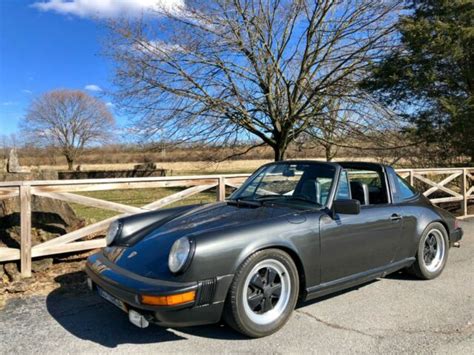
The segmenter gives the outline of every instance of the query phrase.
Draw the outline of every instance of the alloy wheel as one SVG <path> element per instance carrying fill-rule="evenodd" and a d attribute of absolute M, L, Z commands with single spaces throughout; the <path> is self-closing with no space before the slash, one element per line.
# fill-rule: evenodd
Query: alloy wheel
<path fill-rule="evenodd" d="M 251 270 L 246 279 L 243 290 L 243 302 L 246 315 L 254 322 L 261 325 L 272 323 L 283 313 L 288 303 L 291 292 L 291 285 L 288 271 L 282 263 L 273 259 L 268 259 L 260 262 Z"/>
<path fill-rule="evenodd" d="M 442 234 L 439 230 L 433 229 L 426 236 L 424 241 L 423 252 L 423 261 L 424 265 L 429 272 L 435 272 L 442 266 L 445 253 L 445 246 L 444 239 Z"/>

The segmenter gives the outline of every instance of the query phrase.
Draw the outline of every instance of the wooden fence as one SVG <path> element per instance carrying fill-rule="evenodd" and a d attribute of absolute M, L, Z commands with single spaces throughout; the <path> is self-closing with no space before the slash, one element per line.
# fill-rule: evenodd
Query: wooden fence
<path fill-rule="evenodd" d="M 112 221 L 122 216 L 161 208 L 196 194 L 212 189 L 216 189 L 216 201 L 224 200 L 226 196 L 226 186 L 236 188 L 245 180 L 248 174 L 234 174 L 232 175 L 215 175 L 105 179 L 41 181 L 0 182 L 0 200 L 14 198 L 19 196 L 20 204 L 20 216 L 21 238 L 20 248 L 0 248 L 0 262 L 20 260 L 22 276 L 27 277 L 31 275 L 32 258 L 56 254 L 88 250 L 105 246 L 105 238 L 80 241 L 85 237 L 104 231 Z M 82 228 L 33 246 L 31 238 L 31 201 L 32 195 L 40 196 L 88 206 L 120 212 L 121 214 L 86 226 Z M 401 169 L 397 171 L 401 176 L 409 180 L 412 185 L 422 184 L 423 193 L 435 203 L 450 202 L 461 202 L 462 217 L 468 216 L 468 199 L 474 199 L 474 168 L 459 168 L 457 169 Z M 156 188 L 168 188 L 171 187 L 182 187 L 186 189 L 139 207 L 132 206 L 77 194 L 73 192 Z"/>

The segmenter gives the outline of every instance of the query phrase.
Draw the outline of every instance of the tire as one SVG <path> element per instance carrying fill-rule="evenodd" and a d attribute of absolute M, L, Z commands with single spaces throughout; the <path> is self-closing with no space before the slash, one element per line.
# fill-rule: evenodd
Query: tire
<path fill-rule="evenodd" d="M 425 230 L 422 235 L 419 242 L 416 254 L 416 261 L 406 270 L 410 273 L 420 279 L 427 280 L 433 279 L 437 277 L 442 273 L 447 261 L 449 249 L 449 240 L 447 232 L 445 228 L 441 223 L 436 222 L 430 224 Z"/>
<path fill-rule="evenodd" d="M 277 249 L 267 249 L 255 253 L 250 256 L 239 266 L 229 290 L 224 310 L 223 317 L 226 323 L 239 332 L 253 338 L 263 337 L 272 334 L 284 326 L 294 309 L 299 295 L 299 280 L 297 268 L 291 257 L 286 253 Z"/>

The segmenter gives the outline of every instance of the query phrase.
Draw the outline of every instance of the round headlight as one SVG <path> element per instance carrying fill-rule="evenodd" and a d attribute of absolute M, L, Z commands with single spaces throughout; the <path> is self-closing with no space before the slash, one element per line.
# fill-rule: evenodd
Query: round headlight
<path fill-rule="evenodd" d="M 168 262 L 169 268 L 172 273 L 177 273 L 181 271 L 186 264 L 190 256 L 191 252 L 191 244 L 190 240 L 186 237 L 182 237 L 175 241 L 171 249 L 169 256 Z"/>
<path fill-rule="evenodd" d="M 109 246 L 112 244 L 119 231 L 121 226 L 119 221 L 117 220 L 116 220 L 112 222 L 109 227 L 106 234 L 106 245 Z"/>

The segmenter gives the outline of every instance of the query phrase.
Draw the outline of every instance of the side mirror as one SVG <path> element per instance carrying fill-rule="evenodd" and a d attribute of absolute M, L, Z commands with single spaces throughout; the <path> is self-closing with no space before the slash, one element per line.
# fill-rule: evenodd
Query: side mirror
<path fill-rule="evenodd" d="M 338 200 L 333 201 L 333 209 L 334 213 L 339 214 L 350 214 L 355 215 L 360 213 L 360 203 L 358 200 L 354 199 L 342 199 Z"/>

